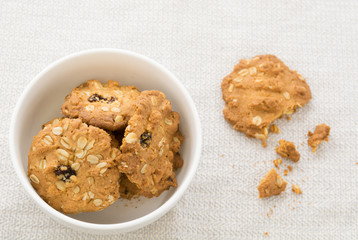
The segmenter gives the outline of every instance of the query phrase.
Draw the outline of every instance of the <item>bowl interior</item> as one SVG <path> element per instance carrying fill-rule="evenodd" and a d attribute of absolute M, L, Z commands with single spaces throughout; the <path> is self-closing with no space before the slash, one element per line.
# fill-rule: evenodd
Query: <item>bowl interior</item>
<path fill-rule="evenodd" d="M 180 84 L 172 78 L 171 74 L 145 58 L 125 52 L 115 52 L 109 51 L 97 51 L 75 55 L 52 65 L 36 79 L 30 83 L 28 90 L 24 94 L 14 118 L 15 126 L 13 139 L 15 143 L 14 150 L 18 157 L 15 161 L 19 161 L 20 169 L 20 177 L 30 193 L 37 194 L 34 190 L 26 177 L 27 167 L 27 155 L 33 138 L 41 128 L 42 124 L 53 118 L 62 116 L 60 108 L 64 101 L 65 96 L 70 93 L 73 88 L 90 79 L 96 79 L 104 82 L 112 79 L 118 81 L 122 85 L 134 85 L 140 90 L 159 90 L 165 93 L 167 97 L 172 103 L 173 110 L 178 111 L 181 117 L 180 128 L 185 138 L 184 142 L 181 148 L 181 154 L 184 160 L 184 167 L 177 172 L 178 188 L 165 191 L 160 197 L 151 199 L 141 198 L 137 200 L 119 200 L 110 207 L 102 211 L 90 213 L 83 213 L 75 215 L 69 215 L 69 217 L 86 222 L 100 224 L 107 224 L 122 223 L 142 217 L 153 211 L 162 205 L 180 189 L 189 173 L 191 168 L 196 167 L 196 160 L 195 153 L 199 151 L 197 131 L 198 121 L 195 117 L 195 108 Z"/>

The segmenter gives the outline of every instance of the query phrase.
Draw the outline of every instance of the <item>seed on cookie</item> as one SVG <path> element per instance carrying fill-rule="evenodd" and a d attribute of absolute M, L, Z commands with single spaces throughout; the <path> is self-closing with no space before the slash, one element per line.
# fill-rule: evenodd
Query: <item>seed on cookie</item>
<path fill-rule="evenodd" d="M 115 120 L 116 123 L 119 123 L 123 121 L 123 117 L 121 115 L 117 115 L 114 120 Z"/>
<path fill-rule="evenodd" d="M 86 153 L 87 152 L 81 149 L 77 151 L 76 151 L 75 155 L 77 158 L 81 158 L 80 159 L 85 157 Z"/>
<path fill-rule="evenodd" d="M 98 164 L 97 163 L 96 167 L 101 168 L 105 167 L 107 164 L 106 162 L 102 162 Z"/>
<path fill-rule="evenodd" d="M 60 142 L 62 146 L 66 148 L 67 149 L 71 149 L 70 143 L 67 137 L 62 137 L 64 138 L 61 138 Z"/>
<path fill-rule="evenodd" d="M 47 135 L 45 137 L 44 135 L 43 142 L 48 145 L 54 144 L 53 143 L 53 138 L 52 140 L 51 136 Z"/>
<path fill-rule="evenodd" d="M 78 187 L 77 185 L 74 189 L 74 193 L 76 194 L 79 193 L 80 189 L 79 185 Z"/>
<path fill-rule="evenodd" d="M 63 131 L 62 127 L 55 127 L 52 129 L 52 133 L 56 135 L 61 135 Z"/>
<path fill-rule="evenodd" d="M 120 112 L 120 108 L 116 107 L 111 108 L 111 111 L 114 112 L 120 113 L 118 112 Z"/>
<path fill-rule="evenodd" d="M 109 111 L 109 108 L 105 106 L 101 108 L 103 111 Z"/>
<path fill-rule="evenodd" d="M 39 179 L 33 174 L 30 175 L 30 180 L 35 183 L 38 184 L 39 184 L 40 180 L 39 182 Z"/>
<path fill-rule="evenodd" d="M 76 162 L 72 164 L 71 167 L 73 170 L 78 171 L 80 167 L 80 164 L 77 162 Z"/>
<path fill-rule="evenodd" d="M 39 163 L 39 169 L 45 169 L 46 167 L 46 160 L 44 159 L 42 160 L 40 160 Z"/>
<path fill-rule="evenodd" d="M 58 190 L 63 191 L 67 190 L 66 189 L 66 186 L 64 182 L 62 181 L 57 181 L 55 184 Z"/>
<path fill-rule="evenodd" d="M 94 178 L 92 177 L 88 177 L 87 180 L 90 186 L 91 185 L 94 183 Z"/>
<path fill-rule="evenodd" d="M 82 136 L 78 138 L 77 143 L 77 147 L 80 149 L 84 149 L 87 143 L 87 138 Z"/>
<path fill-rule="evenodd" d="M 288 100 L 290 99 L 290 94 L 287 92 L 283 92 L 283 96 Z"/>
<path fill-rule="evenodd" d="M 87 161 L 91 163 L 92 164 L 97 164 L 99 160 L 99 158 L 97 156 L 93 155 L 88 155 L 87 157 Z"/>
<path fill-rule="evenodd" d="M 88 193 L 89 198 L 92 199 L 95 197 L 95 194 L 90 191 Z"/>
<path fill-rule="evenodd" d="M 255 116 L 252 120 L 253 124 L 256 124 L 254 125 L 259 126 L 261 124 L 262 120 L 263 119 L 259 116 Z"/>
<path fill-rule="evenodd" d="M 143 168 L 142 166 L 141 172 L 142 174 L 146 173 L 147 164 L 144 164 Z"/>
<path fill-rule="evenodd" d="M 93 204 L 97 207 L 98 207 L 104 202 L 100 199 L 95 199 L 94 201 L 93 199 Z"/>
<path fill-rule="evenodd" d="M 94 111 L 94 105 L 88 105 L 84 108 L 88 111 L 92 111 L 90 112 Z"/>
<path fill-rule="evenodd" d="M 133 132 L 129 133 L 125 138 L 125 141 L 130 144 L 135 143 L 137 140 L 137 135 L 134 133 Z"/>
<path fill-rule="evenodd" d="M 113 202 L 114 201 L 114 197 L 112 195 L 108 195 L 107 198 L 109 202 Z"/>

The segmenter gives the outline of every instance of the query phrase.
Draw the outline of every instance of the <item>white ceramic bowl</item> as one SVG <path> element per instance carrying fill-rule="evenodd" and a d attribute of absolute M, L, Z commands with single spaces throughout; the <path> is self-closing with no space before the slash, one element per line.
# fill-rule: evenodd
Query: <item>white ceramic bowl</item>
<path fill-rule="evenodd" d="M 52 217 L 59 222 L 74 229 L 95 233 L 116 233 L 132 231 L 151 223 L 161 217 L 173 207 L 181 197 L 191 181 L 197 168 L 201 151 L 201 132 L 200 121 L 193 101 L 187 91 L 176 77 L 162 66 L 151 59 L 129 51 L 114 49 L 94 49 L 73 54 L 54 62 L 34 78 L 26 88 L 18 102 L 13 114 L 10 132 L 10 149 L 14 167 L 19 178 L 28 193 L 41 208 Z M 185 138 L 180 152 L 184 160 L 184 166 L 177 172 L 178 188 L 163 192 L 160 197 L 150 199 L 142 198 L 138 201 L 119 200 L 111 206 L 103 211 L 73 215 L 65 215 L 50 207 L 36 192 L 31 185 L 27 176 L 27 155 L 33 138 L 41 128 L 42 124 L 55 117 L 61 116 L 60 109 L 65 97 L 75 87 L 90 79 L 96 79 L 104 82 L 111 79 L 119 81 L 121 85 L 134 85 L 140 90 L 159 90 L 165 93 L 167 97 L 172 103 L 173 110 L 179 112 L 181 117 L 180 128 Z"/>

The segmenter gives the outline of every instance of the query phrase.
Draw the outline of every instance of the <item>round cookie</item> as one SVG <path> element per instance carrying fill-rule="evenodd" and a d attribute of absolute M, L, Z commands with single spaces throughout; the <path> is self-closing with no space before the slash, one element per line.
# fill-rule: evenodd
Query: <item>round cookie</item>
<path fill-rule="evenodd" d="M 84 122 L 104 129 L 113 131 L 125 128 L 129 119 L 133 113 L 133 103 L 140 93 L 136 87 L 132 86 L 119 86 L 119 83 L 111 80 L 106 83 L 101 83 L 97 80 L 89 80 L 78 87 L 72 90 L 72 92 L 66 97 L 65 102 L 62 106 L 62 112 L 66 117 L 77 118 L 81 118 Z"/>
<path fill-rule="evenodd" d="M 296 109 L 305 105 L 311 98 L 311 91 L 304 78 L 295 71 L 291 71 L 284 63 L 275 56 L 271 55 L 261 55 L 255 57 L 250 60 L 243 59 L 234 68 L 233 72 L 224 78 L 221 85 L 223 96 L 225 102 L 224 117 L 231 124 L 234 129 L 244 133 L 249 137 L 255 137 L 265 141 L 268 134 L 268 128 L 274 120 L 286 114 L 292 114 Z"/>
<path fill-rule="evenodd" d="M 68 213 L 72 214 L 82 212 L 88 212 L 101 210 L 111 205 L 119 196 L 119 178 L 120 176 L 115 159 L 120 153 L 118 149 L 111 146 L 111 137 L 103 130 L 93 126 L 89 126 L 78 119 L 55 119 L 46 124 L 42 130 L 34 137 L 28 156 L 28 175 L 34 188 L 45 201 L 54 208 L 64 213 Z"/>
<path fill-rule="evenodd" d="M 125 173 L 131 183 L 136 184 L 139 189 L 139 194 L 146 197 L 158 196 L 165 190 L 171 186 L 176 187 L 177 185 L 173 164 L 174 156 L 178 151 L 180 146 L 184 139 L 179 130 L 179 114 L 172 111 L 171 104 L 165 97 L 164 93 L 157 91 L 143 91 L 139 97 L 135 105 L 135 111 L 126 128 L 124 137 L 120 148 L 122 153 L 119 160 L 119 166 L 120 172 Z M 180 163 L 175 165 L 177 167 L 183 165 Z"/>

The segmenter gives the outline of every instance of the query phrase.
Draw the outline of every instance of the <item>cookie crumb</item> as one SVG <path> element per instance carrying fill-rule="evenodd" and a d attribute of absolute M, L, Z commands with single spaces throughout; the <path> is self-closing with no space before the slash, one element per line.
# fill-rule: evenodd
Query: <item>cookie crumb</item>
<path fill-rule="evenodd" d="M 302 194 L 302 190 L 300 189 L 298 185 L 294 184 L 292 186 L 292 191 L 296 193 L 297 194 Z"/>
<path fill-rule="evenodd" d="M 276 152 L 282 157 L 287 158 L 295 162 L 298 162 L 300 158 L 300 154 L 296 149 L 295 145 L 291 142 L 284 140 L 279 140 L 279 146 L 276 147 Z"/>
<path fill-rule="evenodd" d="M 284 171 L 284 175 L 287 176 L 288 174 L 288 170 L 285 169 Z"/>
<path fill-rule="evenodd" d="M 267 232 L 263 233 L 267 236 L 270 234 Z"/>
<path fill-rule="evenodd" d="M 308 142 L 308 145 L 312 147 L 312 150 L 313 154 L 316 150 L 318 145 L 319 144 L 324 141 L 328 142 L 329 141 L 328 137 L 330 132 L 330 128 L 328 125 L 324 124 L 320 124 L 318 125 L 317 125 L 313 134 L 310 130 L 308 133 L 309 138 L 307 142 Z"/>
<path fill-rule="evenodd" d="M 293 169 L 291 165 L 288 165 L 287 167 L 290 172 L 292 172 L 292 168 Z"/>
<path fill-rule="evenodd" d="M 285 180 L 283 180 L 281 176 L 277 173 L 276 169 L 272 168 L 261 181 L 258 187 L 257 188 L 259 192 L 259 198 L 264 198 L 269 197 L 274 195 L 278 195 L 285 190 L 287 183 Z"/>
<path fill-rule="evenodd" d="M 276 124 L 272 124 L 270 127 L 269 132 L 279 134 L 280 132 L 280 131 Z"/>
<path fill-rule="evenodd" d="M 281 163 L 282 165 L 282 159 L 280 158 L 273 160 L 273 162 L 276 168 L 279 169 L 280 169 L 279 166 Z"/>

